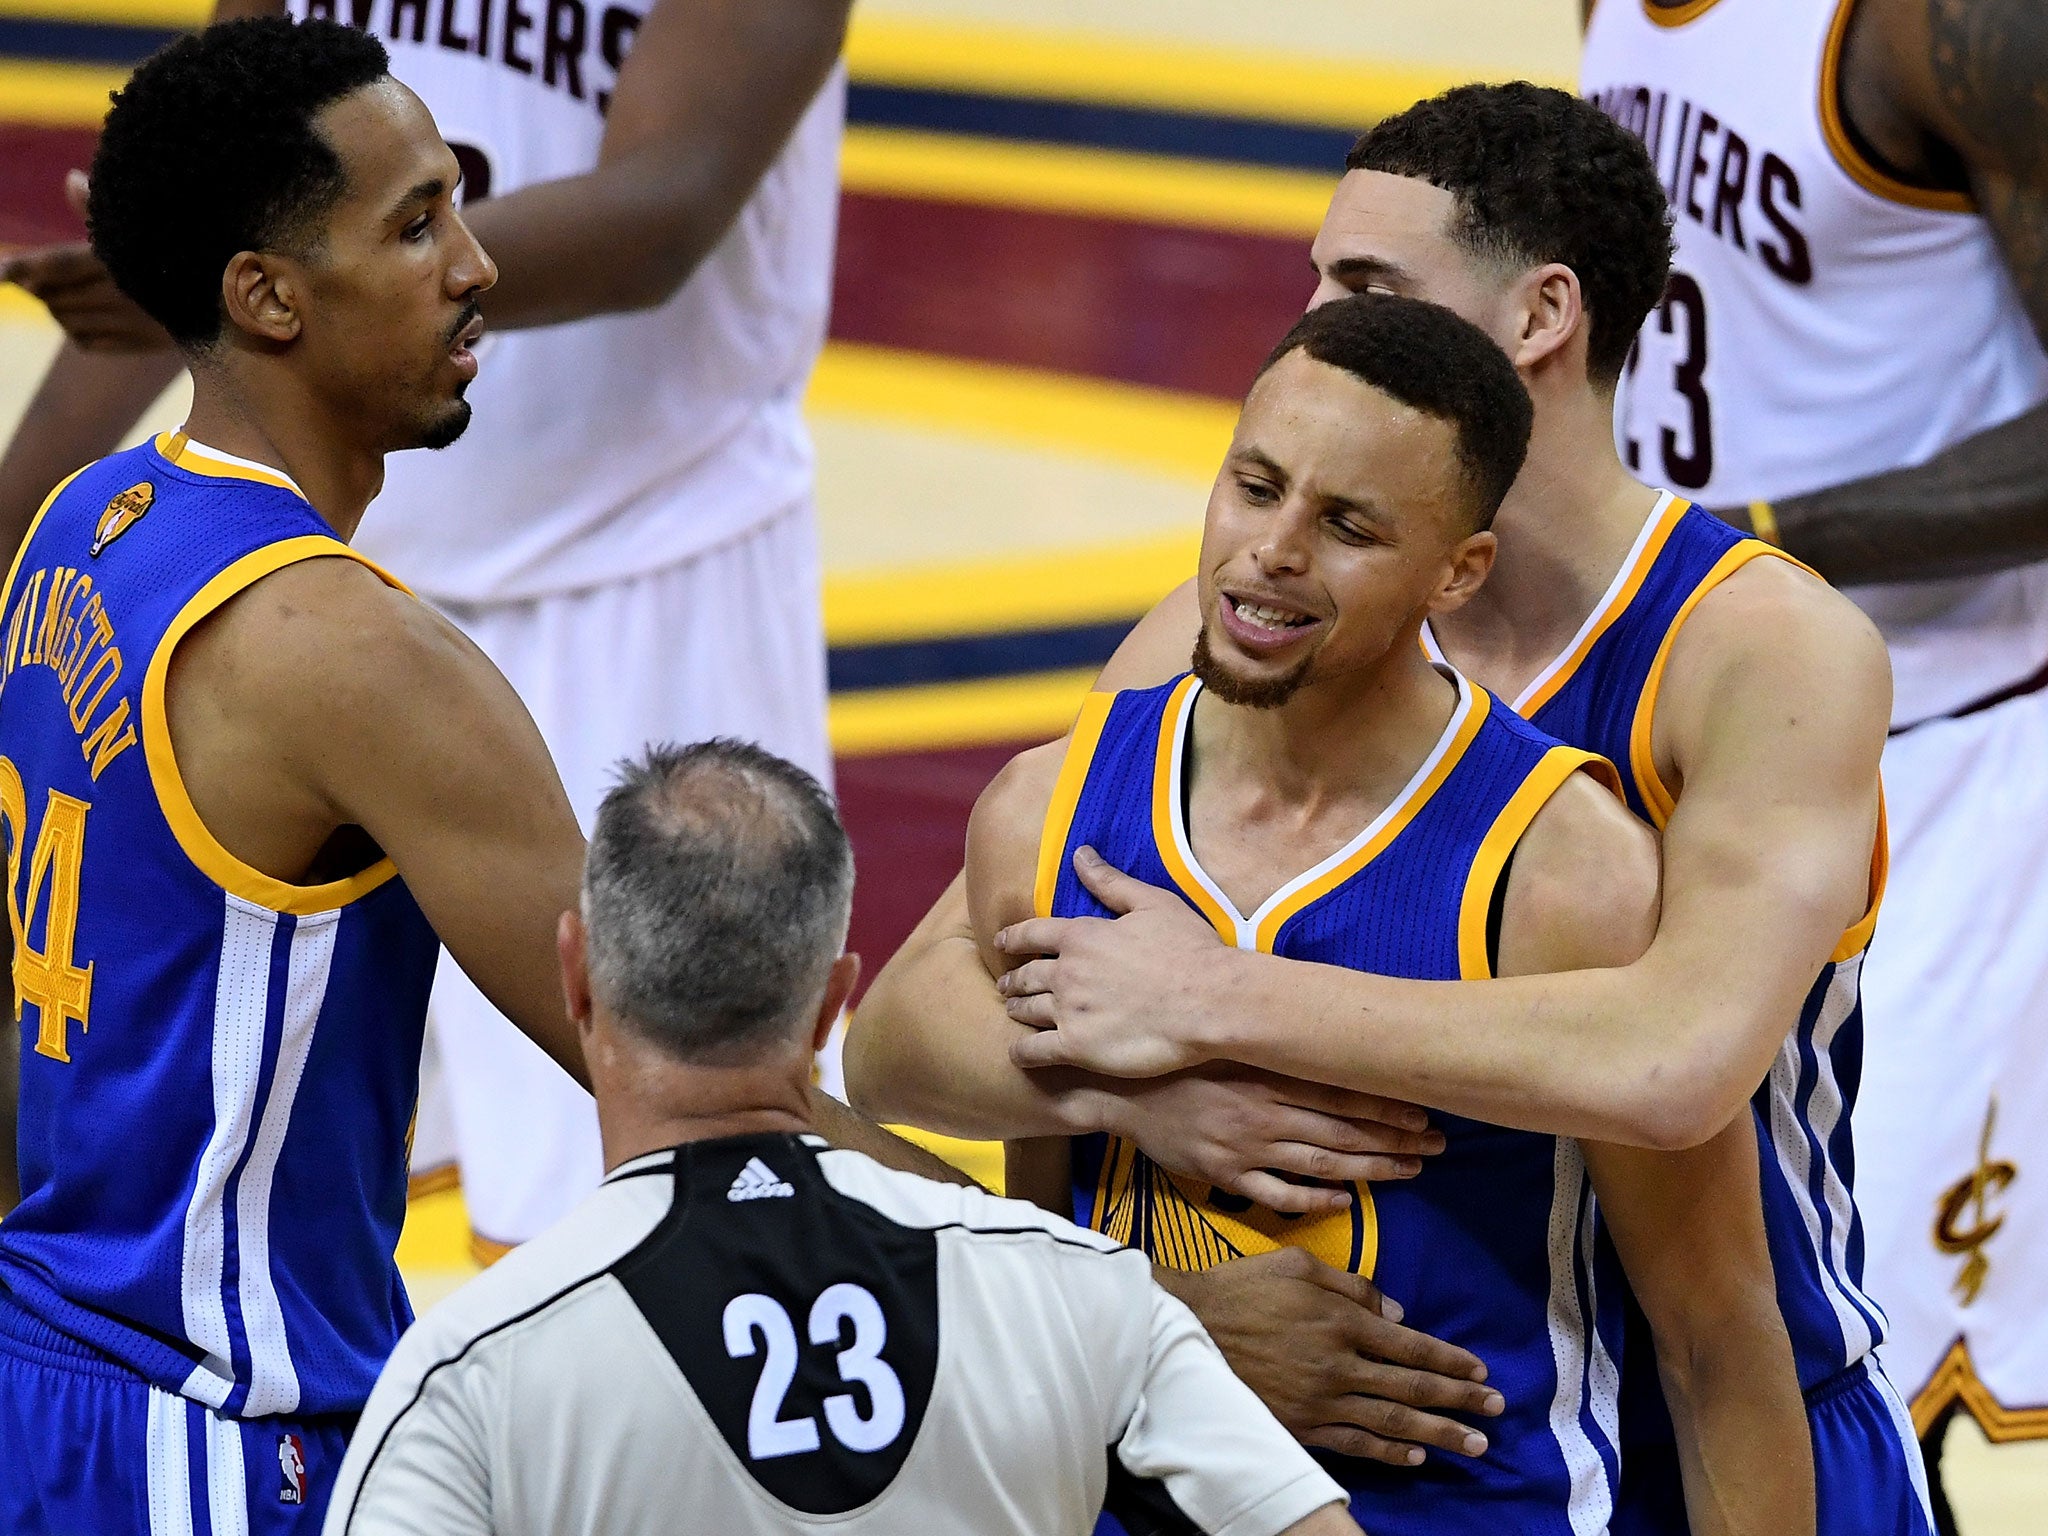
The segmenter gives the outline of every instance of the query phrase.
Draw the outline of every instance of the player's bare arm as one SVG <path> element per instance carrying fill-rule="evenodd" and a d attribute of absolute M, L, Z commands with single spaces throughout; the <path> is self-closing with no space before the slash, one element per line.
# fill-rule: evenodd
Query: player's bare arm
<path fill-rule="evenodd" d="M 2032 0 L 1868 0 L 1855 11 L 1843 58 L 1843 107 L 1849 120 L 1886 163 L 1920 183 L 1968 189 L 1996 237 L 2010 275 L 2039 335 L 2048 341 L 2048 103 L 2039 86 L 2048 69 L 2048 13 Z M 1780 501 L 1772 510 L 1785 546 L 1836 582 L 1931 579 L 1984 573 L 2048 557 L 2048 405 L 1962 440 L 1927 462 Z"/>
<path fill-rule="evenodd" d="M 1778 1302 L 1760 1202 L 1757 1139 L 1751 1115 L 1743 1112 L 1701 1147 L 1681 1152 L 1653 1152 L 1588 1141 L 1581 1145 L 1599 1205 L 1634 1292 L 1652 1326 L 1660 1374 L 1677 1436 L 1690 1527 L 1697 1536 L 1761 1536 L 1813 1530 L 1814 1476 L 1805 1406 Z M 1659 903 L 1657 848 L 1651 831 L 1583 775 L 1553 796 L 1519 844 L 1503 915 L 1499 969 L 1504 976 L 1625 965 L 1640 956 L 1655 936 Z"/>
<path fill-rule="evenodd" d="M 489 322 L 500 329 L 542 325 L 658 304 L 676 291 L 727 231 L 832 68 L 842 43 L 851 0 L 666 0 L 647 14 L 612 95 L 599 164 L 590 171 L 469 205 L 469 222 L 506 273 L 488 303 Z M 18 282 L 50 307 L 68 337 L 0 465 L 0 553 L 11 555 L 36 505 L 63 474 L 109 451 L 181 367 L 162 330 L 115 287 L 83 242 L 18 253 L 0 264 L 0 281 Z M 219 0 L 214 20 L 283 13 L 277 0 Z"/>
<path fill-rule="evenodd" d="M 200 820 L 233 855 L 266 874 L 296 884 L 340 878 L 387 854 L 445 945 L 492 1002 L 579 1082 L 586 1082 L 581 1053 L 563 1006 L 552 941 L 559 913 L 576 905 L 584 842 L 544 746 L 523 705 L 485 657 L 451 625 L 352 559 L 305 561 L 262 579 L 204 623 L 174 653 L 166 705 L 177 758 Z"/>
<path fill-rule="evenodd" d="M 1227 1066 L 1149 1084 L 1088 1079 L 1079 1073 L 1041 1084 L 1009 1062 L 1008 1043 L 1032 1032 L 1008 1020 L 991 978 L 1007 963 L 987 942 L 1004 921 L 1031 911 L 1039 835 L 1064 748 L 1058 742 L 1015 758 L 982 795 L 970 824 L 966 873 L 922 925 L 923 947 L 905 946 L 915 963 L 878 979 L 849 1034 L 848 1084 L 863 1111 L 924 1124 L 925 1106 L 958 1134 L 1009 1139 L 1109 1130 L 1134 1141 L 1154 1157 L 1284 1210 L 1313 1210 L 1334 1197 L 1275 1176 L 1273 1168 L 1319 1167 L 1326 1178 L 1355 1178 L 1348 1168 L 1372 1168 L 1376 1179 L 1411 1175 L 1442 1137 L 1385 1125 L 1393 1117 L 1414 1122 L 1406 1106 Z M 1422 1459 L 1424 1446 L 1469 1455 L 1484 1452 L 1486 1436 L 1445 1413 L 1495 1414 L 1502 1406 L 1476 1356 L 1397 1324 L 1401 1312 L 1362 1277 L 1345 1274 L 1292 1248 L 1191 1274 L 1156 1268 L 1157 1278 L 1196 1312 L 1236 1369 L 1287 1427 L 1310 1444 L 1406 1466 Z"/>
<path fill-rule="evenodd" d="M 971 819 L 958 907 L 948 893 L 874 984 L 850 1031 L 846 1056 L 849 1091 L 865 1112 L 963 1137 L 1008 1140 L 1109 1131 L 1136 1142 L 1165 1164 L 1281 1210 L 1306 1212 L 1344 1203 L 1341 1194 L 1282 1179 L 1273 1170 L 1314 1179 L 1384 1179 L 1411 1176 L 1442 1140 L 1410 1106 L 1219 1064 L 1202 1071 L 1142 1084 L 1094 1079 L 1083 1073 L 1030 1074 L 1010 1063 L 1009 1047 L 1033 1031 L 1008 1019 L 992 977 L 1009 964 L 987 942 L 1001 926 L 1031 914 L 1040 829 L 1065 748 L 1060 741 L 1016 757 L 981 796 Z"/>
<path fill-rule="evenodd" d="M 1082 855 L 1076 865 L 1089 889 L 1124 916 L 1117 921 L 1037 919 L 1011 927 L 997 942 L 1010 958 L 1034 957 L 1004 977 L 1012 1017 L 1053 1029 L 1014 1048 L 1020 1062 L 1153 1076 L 1221 1057 L 1403 1098 L 1499 1124 L 1669 1150 L 1700 1144 L 1731 1120 L 1766 1071 L 1818 970 L 1868 906 L 1878 770 L 1890 704 L 1889 666 L 1876 633 L 1846 599 L 1779 562 L 1755 561 L 1719 586 L 1689 619 L 1673 649 L 1657 712 L 1658 755 L 1669 788 L 1686 792 L 1665 833 L 1664 915 L 1648 952 L 1628 966 L 1477 984 L 1407 982 L 1229 950 L 1181 902 Z M 1192 604 L 1176 594 L 1133 637 L 1128 673 L 1176 670 L 1192 634 Z"/>

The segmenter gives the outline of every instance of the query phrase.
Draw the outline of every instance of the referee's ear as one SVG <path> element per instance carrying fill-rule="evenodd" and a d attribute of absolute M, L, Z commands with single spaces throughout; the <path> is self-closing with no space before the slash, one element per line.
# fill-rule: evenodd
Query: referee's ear
<path fill-rule="evenodd" d="M 576 1024 L 580 1038 L 588 1032 L 593 1012 L 588 970 L 585 929 L 578 912 L 571 908 L 563 912 L 558 921 L 557 943 L 565 1004 L 568 1017 Z"/>
<path fill-rule="evenodd" d="M 842 953 L 833 963 L 814 1023 L 813 1040 L 813 1054 L 822 1051 L 858 980 L 861 964 L 859 956 L 853 953 Z"/>

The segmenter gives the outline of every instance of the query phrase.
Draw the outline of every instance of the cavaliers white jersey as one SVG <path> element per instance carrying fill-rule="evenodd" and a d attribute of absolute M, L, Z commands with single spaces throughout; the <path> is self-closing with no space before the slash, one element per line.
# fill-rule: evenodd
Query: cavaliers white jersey
<path fill-rule="evenodd" d="M 1581 71 L 1582 92 L 1646 141 L 1675 213 L 1677 258 L 1667 299 L 1644 326 L 1617 403 L 1617 437 L 1627 463 L 1649 481 L 1669 483 L 1709 507 L 1772 500 L 1925 461 L 1949 445 L 2020 414 L 2048 395 L 2048 364 L 1989 231 L 1966 197 L 1904 186 L 1871 164 L 1853 143 L 1837 109 L 1836 68 L 1852 4 L 1837 0 L 1704 0 L 1658 8 L 1649 0 L 1600 0 L 1590 25 Z M 1895 725 L 1954 711 L 2030 675 L 2048 659 L 2048 564 L 1983 577 L 1848 589 L 1889 641 L 1895 676 Z"/>
<path fill-rule="evenodd" d="M 1235 1376 L 1188 1309 L 1156 1286 L 1144 1256 L 1028 1205 L 894 1171 L 809 1136 L 758 1134 L 693 1143 L 626 1162 L 572 1214 L 429 1313 L 402 1341 L 364 1411 L 329 1505 L 326 1536 L 661 1536 L 679 1530 L 746 1536 L 815 1530 L 847 1536 L 973 1533 L 977 1536 L 1087 1536 L 1106 1501 L 1134 1530 L 1273 1536 L 1344 1495 Z"/>
<path fill-rule="evenodd" d="M 667 303 L 649 310 L 485 337 L 468 433 L 449 450 L 392 455 L 384 490 L 365 518 L 356 545 L 430 597 L 461 602 L 509 601 L 655 571 L 747 531 L 808 497 L 814 461 L 800 402 L 826 330 L 836 227 L 838 150 L 844 111 L 844 73 L 836 70 L 725 237 Z M 361 25 L 386 43 L 395 76 L 420 94 L 463 167 L 465 204 L 595 168 L 617 73 L 653 0 L 288 0 L 291 11 Z"/>

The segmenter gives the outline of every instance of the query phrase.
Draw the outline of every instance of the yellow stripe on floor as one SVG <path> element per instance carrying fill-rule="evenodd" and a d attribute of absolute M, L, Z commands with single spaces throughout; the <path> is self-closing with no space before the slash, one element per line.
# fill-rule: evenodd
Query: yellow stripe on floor
<path fill-rule="evenodd" d="M 1197 395 L 880 347 L 840 342 L 827 346 L 812 379 L 807 404 L 811 410 L 881 419 L 1102 458 L 1170 474 L 1204 485 L 1212 480 L 1228 446 L 1238 410 L 1233 404 Z"/>
<path fill-rule="evenodd" d="M 834 752 L 848 756 L 1054 739 L 1067 731 L 1098 670 L 1084 668 L 971 681 L 834 694 L 829 701 L 829 727 Z"/>
<path fill-rule="evenodd" d="M 1247 166 L 1083 147 L 1034 144 L 972 136 L 850 125 L 846 131 L 841 162 L 843 185 L 854 192 L 962 202 L 1284 236 L 1311 236 L 1318 227 L 1342 167 L 1334 166 L 1328 174 Z"/>

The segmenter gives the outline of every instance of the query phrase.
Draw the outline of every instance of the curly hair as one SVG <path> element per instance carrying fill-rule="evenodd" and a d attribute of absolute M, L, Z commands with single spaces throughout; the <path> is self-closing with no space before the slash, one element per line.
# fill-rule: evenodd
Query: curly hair
<path fill-rule="evenodd" d="M 1487 335 L 1446 307 L 1379 292 L 1344 297 L 1311 309 L 1299 319 L 1262 365 L 1261 376 L 1295 350 L 1342 370 L 1409 407 L 1450 424 L 1455 429 L 1458 461 L 1468 489 L 1473 531 L 1486 530 L 1522 468 L 1533 423 L 1533 404 L 1511 361 Z"/>
<path fill-rule="evenodd" d="M 1598 382 L 1618 380 L 1637 330 L 1664 293 L 1672 256 L 1671 215 L 1653 164 L 1640 141 L 1592 104 L 1560 90 L 1517 82 L 1457 86 L 1378 123 L 1357 140 L 1346 166 L 1424 180 L 1452 195 L 1457 209 L 1452 235 L 1489 259 L 1526 266 L 1560 262 L 1576 273 L 1589 316 L 1588 372 Z"/>
<path fill-rule="evenodd" d="M 318 222 L 340 196 L 347 182 L 341 160 L 313 125 L 325 106 L 389 75 L 383 44 L 365 32 L 330 22 L 263 18 L 229 22 L 180 38 L 142 63 L 113 100 L 91 168 L 87 220 L 92 247 L 118 286 L 188 350 L 203 351 L 218 339 L 222 325 L 221 286 L 225 266 L 241 250 L 301 250 L 317 239 Z"/>

